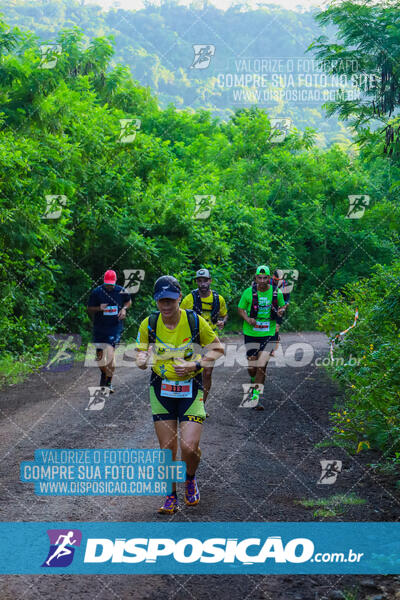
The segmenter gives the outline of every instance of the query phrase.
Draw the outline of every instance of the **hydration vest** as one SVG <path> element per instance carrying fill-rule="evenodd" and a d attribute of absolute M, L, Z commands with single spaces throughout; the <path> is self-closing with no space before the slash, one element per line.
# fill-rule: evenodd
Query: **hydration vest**
<path fill-rule="evenodd" d="M 218 321 L 220 309 L 220 303 L 219 296 L 216 292 L 212 290 L 212 294 L 213 298 L 211 312 L 211 321 L 214 325 Z M 199 315 L 203 314 L 202 313 L 202 299 L 200 296 L 199 290 L 197 288 L 191 292 L 193 299 L 193 311 Z"/>
<path fill-rule="evenodd" d="M 192 343 L 200 345 L 200 341 L 199 322 L 198 315 L 193 310 L 185 309 L 187 316 L 192 338 L 191 341 Z M 156 340 L 156 331 L 158 319 L 160 315 L 160 311 L 157 311 L 150 314 L 148 324 L 149 335 L 148 336 L 149 340 L 149 344 L 154 344 Z"/>
<path fill-rule="evenodd" d="M 252 303 L 250 313 L 250 318 L 256 318 L 258 313 L 259 307 L 258 294 L 257 283 L 254 281 L 252 284 Z M 277 312 L 279 307 L 278 302 L 278 286 L 271 284 L 273 289 L 271 309 L 270 312 L 270 320 L 276 320 L 278 314 Z"/>

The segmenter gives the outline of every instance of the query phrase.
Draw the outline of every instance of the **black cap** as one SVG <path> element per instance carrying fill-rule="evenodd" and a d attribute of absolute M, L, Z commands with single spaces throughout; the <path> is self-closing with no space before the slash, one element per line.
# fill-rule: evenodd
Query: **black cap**
<path fill-rule="evenodd" d="M 164 275 L 157 279 L 155 283 L 154 288 L 153 296 L 156 301 L 164 298 L 177 299 L 179 298 L 181 291 L 180 285 L 177 279 L 172 276 Z"/>

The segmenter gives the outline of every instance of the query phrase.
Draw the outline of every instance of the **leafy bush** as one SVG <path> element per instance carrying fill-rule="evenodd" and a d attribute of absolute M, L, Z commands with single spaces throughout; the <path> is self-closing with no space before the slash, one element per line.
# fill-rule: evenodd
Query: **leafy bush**
<path fill-rule="evenodd" d="M 336 436 L 355 452 L 370 448 L 382 451 L 383 462 L 387 460 L 399 462 L 400 441 L 400 261 L 396 260 L 388 269 L 377 264 L 371 277 L 345 286 L 343 290 L 335 292 L 325 304 L 326 311 L 319 321 L 320 328 L 329 335 L 335 334 L 348 327 L 354 317 L 355 306 L 359 311 L 358 325 L 346 334 L 342 342 L 335 346 L 334 357 L 344 357 L 344 364 L 331 367 L 333 375 L 342 385 L 345 391 L 345 400 L 332 415 Z"/>
<path fill-rule="evenodd" d="M 86 44 L 79 28 L 60 31 L 56 40 L 62 50 L 53 69 L 40 69 L 39 41 L 31 34 L 12 29 L 0 20 L 0 76 L 3 84 L 0 99 L 0 256 L 1 290 L 5 303 L 0 319 L 1 349 L 19 357 L 44 350 L 49 333 L 78 333 L 88 340 L 90 324 L 85 308 L 90 289 L 99 284 L 106 268 L 114 268 L 121 278 L 124 269 L 144 269 L 145 278 L 127 319 L 126 341 L 136 337 L 138 323 L 153 308 L 152 289 L 155 279 L 166 272 L 180 278 L 185 294 L 194 287 L 193 274 L 200 266 L 212 270 L 214 288 L 226 297 L 233 325 L 237 303 L 243 289 L 251 283 L 257 264 L 267 263 L 273 268 L 295 268 L 300 272 L 285 329 L 313 329 L 323 309 L 323 301 L 346 283 L 366 276 L 376 263 L 390 264 L 396 256 L 400 223 L 398 206 L 388 193 L 386 166 L 380 164 L 378 184 L 376 169 L 335 146 L 324 152 L 313 145 L 313 131 L 293 131 L 282 143 L 274 143 L 269 116 L 257 107 L 237 111 L 229 122 L 220 122 L 204 110 L 194 114 L 172 108 L 162 111 L 148 90 L 135 83 L 124 65 L 112 65 L 113 39 L 98 37 Z M 367 215 L 360 222 L 346 218 L 349 194 L 366 192 L 374 184 L 375 194 Z M 120 143 L 120 119 L 140 119 L 142 125 L 132 144 Z M 63 195 L 68 200 L 59 219 L 44 219 L 47 195 Z M 195 219 L 195 195 L 215 195 L 216 201 L 208 219 Z M 390 222 L 390 226 L 376 233 L 376 218 Z M 353 248 L 362 246 L 364 253 L 362 262 Z"/>

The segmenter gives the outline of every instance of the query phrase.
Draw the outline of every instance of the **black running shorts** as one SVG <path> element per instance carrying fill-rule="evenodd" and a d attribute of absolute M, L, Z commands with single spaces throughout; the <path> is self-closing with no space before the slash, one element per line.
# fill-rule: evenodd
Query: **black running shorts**
<path fill-rule="evenodd" d="M 277 333 L 276 335 L 259 337 L 244 335 L 244 340 L 246 347 L 246 354 L 248 358 L 253 356 L 257 356 L 259 352 L 263 351 L 267 347 L 268 343 L 275 342 L 277 341 Z"/>
<path fill-rule="evenodd" d="M 203 398 L 202 377 L 200 373 L 187 382 L 169 381 L 162 378 L 152 371 L 150 381 L 150 401 L 154 421 L 169 420 L 189 421 L 203 423 L 206 417 Z"/>

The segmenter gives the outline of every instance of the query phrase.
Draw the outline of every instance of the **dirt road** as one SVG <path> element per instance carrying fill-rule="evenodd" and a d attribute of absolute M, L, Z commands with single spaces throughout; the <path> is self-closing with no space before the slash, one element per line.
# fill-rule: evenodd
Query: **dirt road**
<path fill-rule="evenodd" d="M 350 455 L 336 447 L 315 447 L 330 436 L 329 413 L 340 393 L 321 367 L 310 364 L 306 366 L 278 366 L 271 363 L 268 368 L 266 389 L 262 400 L 264 412 L 238 408 L 243 396 L 242 384 L 249 382 L 246 369 L 239 365 L 215 368 L 212 393 L 207 406 L 211 417 L 205 423 L 202 444 L 203 458 L 197 475 L 203 500 L 196 508 L 185 507 L 173 517 L 160 517 L 155 512 L 160 503 L 159 497 L 110 498 L 106 497 L 37 497 L 33 491 L 33 485 L 19 483 L 19 465 L 22 460 L 32 460 L 36 448 L 157 448 L 148 399 L 148 373 L 134 368 L 120 368 L 115 377 L 116 393 L 110 397 L 102 411 L 88 411 L 88 386 L 98 385 L 98 370 L 78 364 L 66 373 L 37 373 L 23 383 L 3 390 L 0 403 L 0 516 L 3 521 L 153 521 L 166 518 L 173 521 L 306 521 L 314 520 L 373 521 L 398 521 L 400 498 L 391 481 L 377 478 L 366 463 L 374 461 L 371 455 Z M 1 576 L 0 581 L 0 600 L 49 600 L 54 598 L 87 599 L 217 599 L 321 600 L 325 598 L 340 598 L 339 592 L 357 588 L 357 598 L 400 598 L 400 579 L 395 577 L 329 576 L 182 576 L 129 576 L 38 575 L 34 576 Z M 352 493 L 365 500 L 365 504 L 342 507 L 335 517 L 314 517 L 314 509 L 302 507 L 297 501 Z M 304 332 L 282 335 L 283 351 L 296 342 L 305 341 L 312 346 L 316 357 L 327 354 L 327 341 L 323 334 Z M 334 485 L 317 485 L 321 472 L 320 459 L 343 460 L 343 469 Z M 228 339 L 232 343 L 242 343 L 238 336 Z"/>

